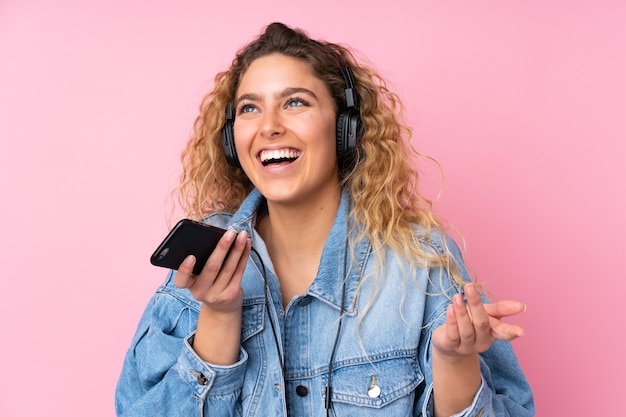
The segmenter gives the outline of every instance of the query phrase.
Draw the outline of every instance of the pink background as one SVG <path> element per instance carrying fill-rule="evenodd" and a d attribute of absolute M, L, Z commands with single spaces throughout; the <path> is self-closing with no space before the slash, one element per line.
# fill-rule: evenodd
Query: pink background
<path fill-rule="evenodd" d="M 624 270 L 626 118 L 626 9 L 624 1 L 369 1 L 357 0 L 275 1 L 140 1 L 0 0 L 0 177 L 2 229 L 0 244 L 2 262 L 0 416 L 112 416 L 114 388 L 124 355 L 144 306 L 166 273 L 148 264 L 149 255 L 167 230 L 167 197 L 180 172 L 178 157 L 188 136 L 201 95 L 211 86 L 214 73 L 227 67 L 235 50 L 275 19 L 307 29 L 312 36 L 353 45 L 375 64 L 405 101 L 417 148 L 439 160 L 445 171 L 445 188 L 436 208 L 465 235 L 469 265 L 498 298 L 518 298 L 528 303 L 528 311 L 519 319 L 529 334 L 513 344 L 536 394 L 538 416 L 620 416 L 626 406 L 624 343 Z M 425 187 L 434 198 L 439 180 L 428 166 Z"/>

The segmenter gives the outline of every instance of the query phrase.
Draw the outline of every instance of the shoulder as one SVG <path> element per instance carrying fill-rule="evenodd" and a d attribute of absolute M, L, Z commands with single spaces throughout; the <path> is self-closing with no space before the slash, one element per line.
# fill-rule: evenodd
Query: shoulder
<path fill-rule="evenodd" d="M 458 261 L 462 261 L 462 254 L 459 247 L 453 238 L 441 229 L 426 229 L 419 225 L 414 225 L 414 235 L 419 242 L 423 250 L 429 253 L 445 257 L 450 256 Z"/>
<path fill-rule="evenodd" d="M 415 235 L 419 241 L 422 249 L 437 259 L 428 260 L 429 266 L 424 270 L 428 277 L 428 293 L 432 295 L 426 299 L 427 309 L 431 310 L 431 318 L 437 318 L 435 324 L 440 325 L 445 318 L 445 309 L 456 293 L 463 294 L 465 284 L 473 281 L 472 277 L 468 268 L 461 249 L 455 240 L 443 230 L 439 229 L 426 230 L 416 226 Z"/>

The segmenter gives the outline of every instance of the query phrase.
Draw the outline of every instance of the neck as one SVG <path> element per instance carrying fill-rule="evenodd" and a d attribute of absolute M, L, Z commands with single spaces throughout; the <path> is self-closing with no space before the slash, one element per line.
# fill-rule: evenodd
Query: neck
<path fill-rule="evenodd" d="M 338 187 L 336 192 L 324 199 L 299 205 L 284 205 L 268 202 L 268 215 L 261 219 L 259 232 L 268 245 L 280 250 L 281 256 L 288 257 L 299 252 L 308 252 L 320 250 L 320 254 L 326 240 L 334 222 L 339 205 L 341 191 Z"/>
<path fill-rule="evenodd" d="M 323 249 L 337 214 L 340 198 L 340 188 L 335 194 L 311 204 L 304 204 L 297 206 L 285 206 L 268 202 L 268 214 L 257 221 L 256 229 L 264 240 L 280 282 L 285 307 L 293 296 L 304 292 L 316 276 Z"/>

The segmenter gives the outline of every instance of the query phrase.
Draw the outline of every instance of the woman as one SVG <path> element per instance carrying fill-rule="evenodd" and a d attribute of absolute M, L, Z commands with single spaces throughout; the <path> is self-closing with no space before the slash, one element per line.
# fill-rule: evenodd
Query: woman
<path fill-rule="evenodd" d="M 500 322 L 501 318 L 523 312 L 525 305 L 512 301 L 484 304 L 476 285 L 471 283 L 455 243 L 444 235 L 429 202 L 417 190 L 417 172 L 411 165 L 410 130 L 397 119 L 402 104 L 373 70 L 358 63 L 346 47 L 310 39 L 304 33 L 276 22 L 238 53 L 229 70 L 217 75 L 214 90 L 205 97 L 182 160 L 184 168 L 178 193 L 189 216 L 228 229 L 199 276 L 191 273 L 196 260 L 190 255 L 158 290 L 145 311 L 126 358 L 116 394 L 116 409 L 119 416 L 353 416 L 531 416 L 534 412 L 532 394 L 508 342 L 524 333 L 521 327 Z"/>

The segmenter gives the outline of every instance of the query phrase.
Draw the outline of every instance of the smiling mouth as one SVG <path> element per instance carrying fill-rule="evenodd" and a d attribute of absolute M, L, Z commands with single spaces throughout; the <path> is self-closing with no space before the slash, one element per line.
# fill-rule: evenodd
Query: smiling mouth
<path fill-rule="evenodd" d="M 280 150 L 267 150 L 261 151 L 260 156 L 260 160 L 263 166 L 273 165 L 274 164 L 291 163 L 295 161 L 301 154 L 302 152 L 291 149 L 282 149 Z"/>

